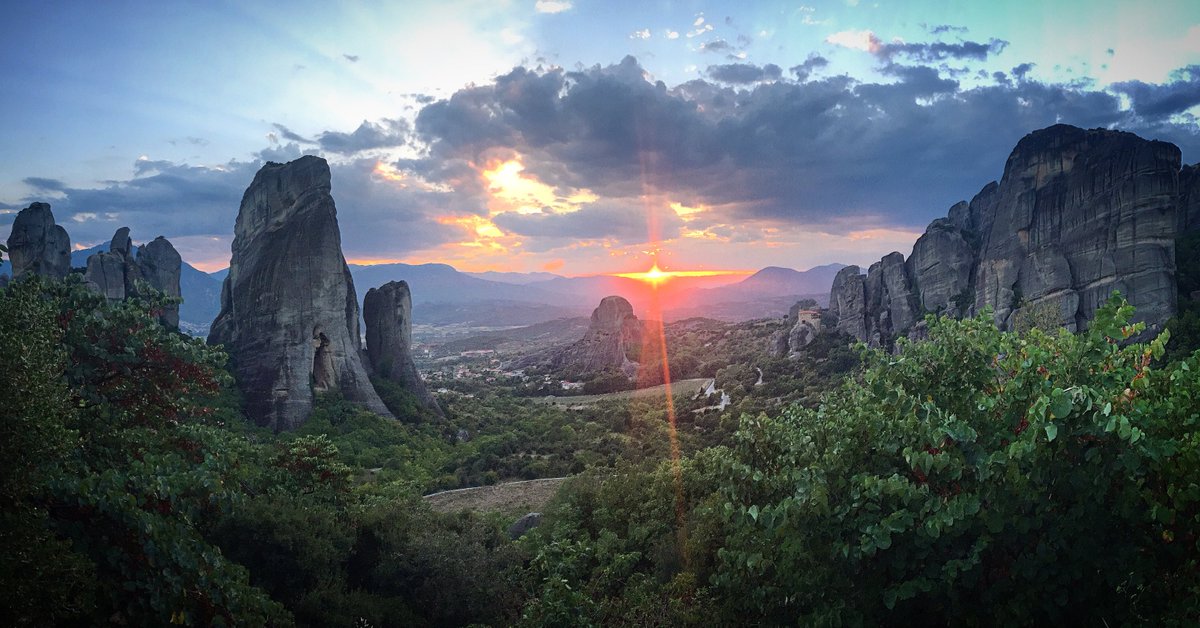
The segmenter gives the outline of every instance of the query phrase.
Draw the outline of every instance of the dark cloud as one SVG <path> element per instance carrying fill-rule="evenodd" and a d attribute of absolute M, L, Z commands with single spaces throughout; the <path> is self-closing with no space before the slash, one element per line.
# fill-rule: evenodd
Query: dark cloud
<path fill-rule="evenodd" d="M 827 67 L 829 63 L 828 59 L 815 53 L 811 53 L 802 64 L 790 67 L 789 71 L 795 76 L 797 80 L 802 82 L 806 80 L 817 70 Z"/>
<path fill-rule="evenodd" d="M 244 191 L 263 161 L 232 161 L 219 167 L 204 167 L 160 161 L 140 160 L 133 165 L 138 175 L 128 180 L 109 182 L 101 188 L 73 188 L 49 179 L 30 178 L 53 186 L 58 194 L 51 202 L 57 221 L 66 227 L 73 242 L 96 242 L 109 240 L 117 227 L 130 226 L 135 240 L 142 241 L 161 235 L 171 238 L 194 236 L 220 237 L 227 247 Z M 399 257 L 416 250 L 433 247 L 460 238 L 460 232 L 435 220 L 439 212 L 455 203 L 452 195 L 381 181 L 375 173 L 376 160 L 364 159 L 331 164 L 332 187 L 339 214 L 343 246 L 347 256 Z M 261 156 L 285 162 L 303 154 L 299 145 L 292 143 L 264 150 Z"/>
<path fill-rule="evenodd" d="M 1036 64 L 1026 62 L 1018 65 L 1012 68 L 1010 72 L 1017 80 L 1024 80 L 1027 74 L 1034 68 Z"/>
<path fill-rule="evenodd" d="M 968 27 L 949 25 L 937 25 L 928 28 L 928 33 L 935 35 L 949 33 L 964 34 L 968 32 Z"/>
<path fill-rule="evenodd" d="M 651 80 L 635 58 L 574 70 L 518 67 L 488 83 L 469 86 L 421 108 L 412 126 L 393 120 L 365 122 L 352 132 L 325 131 L 310 140 L 276 124 L 284 143 L 274 143 L 251 159 L 209 168 L 147 159 L 132 164 L 133 177 L 91 189 L 74 188 L 52 179 L 31 177 L 24 182 L 41 193 L 52 194 L 55 212 L 77 242 L 104 241 L 121 225 L 133 226 L 136 237 L 231 234 L 241 195 L 263 160 L 286 161 L 316 150 L 332 156 L 333 188 L 347 256 L 396 257 L 471 237 L 463 227 L 447 224 L 446 216 L 488 216 L 488 192 L 479 170 L 487 164 L 520 158 L 527 174 L 555 189 L 561 197 L 586 188 L 600 197 L 569 213 L 500 214 L 493 220 L 502 230 L 525 238 L 522 250 L 541 251 L 588 242 L 637 243 L 647 238 L 647 206 L 664 239 L 679 234 L 684 225 L 674 212 L 662 210 L 670 200 L 709 209 L 688 217 L 687 228 L 718 234 L 750 233 L 764 224 L 796 224 L 837 233 L 881 227 L 920 228 L 1001 175 L 1009 150 L 1028 132 L 1060 122 L 1088 128 L 1112 127 L 1179 144 L 1186 160 L 1200 159 L 1200 132 L 1175 116 L 1200 102 L 1200 67 L 1185 68 L 1164 84 L 1129 82 L 1105 92 L 1083 83 L 1049 84 L 1030 78 L 1031 64 L 1022 64 L 976 88 L 955 80 L 949 71 L 917 63 L 918 53 L 881 63 L 882 82 L 861 81 L 845 76 L 811 77 L 829 62 L 814 54 L 784 77 L 779 66 L 713 65 L 704 78 L 672 87 Z M 416 147 L 415 156 L 381 165 L 361 151 L 404 145 Z"/>
<path fill-rule="evenodd" d="M 707 76 L 719 82 L 744 85 L 780 79 L 783 74 L 780 67 L 771 63 L 761 67 L 751 64 L 735 63 L 731 64 L 709 66 L 706 71 Z"/>
<path fill-rule="evenodd" d="M 951 59 L 984 61 L 991 55 L 999 54 L 1009 45 L 1008 41 L 993 38 L 986 43 L 970 41 L 961 41 L 957 43 L 936 42 L 922 43 L 883 43 L 876 39 L 877 43 L 873 50 L 874 54 L 882 59 L 889 60 L 899 56 L 903 56 L 915 61 L 927 63 Z"/>
<path fill-rule="evenodd" d="M 705 52 L 722 52 L 732 50 L 733 46 L 728 42 L 723 39 L 714 39 L 714 40 L 701 44 L 700 49 Z"/>
<path fill-rule="evenodd" d="M 352 63 L 356 63 L 360 59 L 360 55 L 343 54 L 342 56 L 348 61 Z"/>
<path fill-rule="evenodd" d="M 62 192 L 66 190 L 66 185 L 61 181 L 56 179 L 40 177 L 26 177 L 22 182 L 39 192 Z"/>
<path fill-rule="evenodd" d="M 844 230 L 882 225 L 920 227 L 1001 174 L 1007 153 L 1027 132 L 1062 122 L 1090 128 L 1113 126 L 1181 144 L 1186 155 L 1200 150 L 1200 140 L 1193 128 L 1141 117 L 1123 109 L 1114 93 L 1027 80 L 967 88 L 932 67 L 891 63 L 882 67 L 895 80 L 885 83 L 863 83 L 841 76 L 803 82 L 779 80 L 738 92 L 713 81 L 693 80 L 673 88 L 649 82 L 637 61 L 628 57 L 619 64 L 576 71 L 516 69 L 491 84 L 470 87 L 425 108 L 417 118 L 415 132 L 430 149 L 429 164 L 477 162 L 500 149 L 523 156 L 526 172 L 553 186 L 590 189 L 605 198 L 634 196 L 649 189 L 667 196 L 699 198 L 727 221 L 765 219 L 824 225 Z M 509 227 L 533 232 L 530 226 L 575 225 L 563 217 L 506 218 Z M 440 180 L 432 165 L 427 168 L 431 180 Z"/>
<path fill-rule="evenodd" d="M 277 123 L 273 123 L 273 127 L 278 131 L 280 137 L 286 140 L 296 142 L 308 144 L 314 143 L 314 141 L 299 135 L 282 124 Z"/>
<path fill-rule="evenodd" d="M 1111 89 L 1129 97 L 1133 108 L 1139 116 L 1151 119 L 1163 119 L 1175 114 L 1181 113 L 1200 104 L 1200 65 L 1192 65 L 1174 72 L 1169 83 L 1161 84 L 1150 84 L 1140 81 L 1130 81 L 1114 84 Z"/>
<path fill-rule="evenodd" d="M 351 133 L 328 131 L 321 133 L 317 138 L 317 142 L 322 149 L 329 152 L 343 154 L 351 154 L 372 149 L 401 146 L 406 143 L 410 132 L 409 123 L 399 119 L 385 119 L 376 124 L 364 120 L 357 129 Z"/>
<path fill-rule="evenodd" d="M 501 213 L 492 220 L 503 231 L 546 240 L 547 249 L 570 245 L 581 240 L 604 240 L 615 241 L 621 244 L 640 244 L 648 241 L 647 210 L 639 200 L 635 199 L 618 199 L 586 204 L 576 211 L 565 213 L 546 212 L 533 214 Z M 667 239 L 678 237 L 683 222 L 670 210 L 660 211 L 656 215 L 660 238 Z"/>

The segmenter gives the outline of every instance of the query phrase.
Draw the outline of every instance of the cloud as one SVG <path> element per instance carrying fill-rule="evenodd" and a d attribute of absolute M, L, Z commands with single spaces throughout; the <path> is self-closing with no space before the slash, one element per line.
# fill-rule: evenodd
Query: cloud
<path fill-rule="evenodd" d="M 1129 81 L 1116 83 L 1111 86 L 1112 90 L 1129 97 L 1132 107 L 1138 115 L 1148 119 L 1162 120 L 1172 115 L 1181 113 L 1200 104 L 1200 65 L 1192 65 L 1171 73 L 1171 82 L 1163 84 L 1150 84 L 1140 81 Z"/>
<path fill-rule="evenodd" d="M 897 42 L 882 44 L 871 53 L 888 60 L 898 56 L 905 56 L 913 60 L 927 63 L 951 59 L 984 61 L 991 55 L 999 54 L 1009 45 L 1008 41 L 993 38 L 986 43 L 963 41 L 956 43 L 935 42 L 929 43 L 907 43 Z"/>
<path fill-rule="evenodd" d="M 667 39 L 672 40 L 678 39 L 680 35 L 678 31 L 671 30 L 667 28 L 664 32 L 664 35 Z"/>
<path fill-rule="evenodd" d="M 377 123 L 372 123 L 364 120 L 355 131 L 348 133 L 325 131 L 317 137 L 316 142 L 325 151 L 341 154 L 351 154 L 372 149 L 404 146 L 407 142 L 410 131 L 408 123 L 401 119 L 384 119 Z"/>
<path fill-rule="evenodd" d="M 329 156 L 346 255 L 379 259 L 510 260 L 548 250 L 573 261 L 583 247 L 597 260 L 610 247 L 633 247 L 654 235 L 677 244 L 750 241 L 764 233 L 791 234 L 769 242 L 849 242 L 862 233 L 888 233 L 890 247 L 1001 175 L 1008 152 L 1027 132 L 1061 122 L 1088 128 L 1113 127 L 1178 144 L 1191 162 L 1200 157 L 1200 134 L 1188 111 L 1200 102 L 1199 67 L 1182 68 L 1166 83 L 1125 82 L 1104 91 L 1085 84 L 1047 83 L 1032 79 L 1028 63 L 983 83 L 960 83 L 951 71 L 922 64 L 911 55 L 879 60 L 880 81 L 812 73 L 829 66 L 826 58 L 813 53 L 785 74 L 779 66 L 738 63 L 711 65 L 702 77 L 672 87 L 652 78 L 635 58 L 577 69 L 520 66 L 489 81 L 470 85 L 422 106 L 411 124 L 398 118 L 365 121 L 352 131 L 326 130 L 307 137 L 275 124 L 276 140 L 249 160 L 202 166 L 146 158 L 130 164 L 130 178 L 84 189 L 43 177 L 27 177 L 25 185 L 52 198 L 56 215 L 77 242 L 106 241 L 117 226 L 130 225 L 137 240 L 161 235 L 216 242 L 213 255 L 226 254 L 242 193 L 264 160 L 287 161 L 311 151 Z M 369 151 L 406 146 L 405 159 L 385 160 Z M 496 167 L 512 163 L 510 186 L 495 184 Z M 493 257 L 464 257 L 477 250 Z"/>
<path fill-rule="evenodd" d="M 866 52 L 875 53 L 882 47 L 882 42 L 872 31 L 866 30 L 857 31 L 855 30 L 847 30 L 834 33 L 826 37 L 825 42 L 846 48 L 860 50 Z"/>
<path fill-rule="evenodd" d="M 802 82 L 806 80 L 817 70 L 827 67 L 829 63 L 828 59 L 815 53 L 810 53 L 804 62 L 790 68 L 789 71 L 795 76 L 798 81 Z"/>
<path fill-rule="evenodd" d="M 1060 121 L 1090 128 L 1114 126 L 1179 143 L 1187 154 L 1200 154 L 1200 138 L 1192 128 L 1122 110 L 1116 94 L 1077 86 L 1024 81 L 1013 84 L 992 84 L 968 89 L 935 67 L 891 63 L 881 66 L 892 82 L 862 82 L 843 76 L 795 81 L 784 79 L 755 83 L 753 90 L 737 92 L 729 87 L 764 77 L 768 69 L 743 63 L 711 67 L 708 80 L 695 80 L 673 87 L 651 82 L 636 60 L 629 56 L 618 64 L 573 71 L 518 68 L 488 84 L 469 87 L 425 108 L 417 117 L 415 133 L 431 152 L 419 167 L 437 182 L 436 164 L 477 163 L 499 150 L 521 153 L 526 173 L 551 186 L 592 190 L 602 199 L 629 198 L 646 192 L 710 208 L 694 219 L 719 224 L 760 221 L 820 226 L 831 234 L 874 228 L 918 229 L 1001 174 L 1005 156 L 1024 134 Z M 535 239 L 583 220 L 536 215 L 497 217 L 496 224 Z M 486 193 L 468 182 L 454 186 L 464 198 Z M 802 70 L 825 65 L 817 56 L 798 66 Z"/>
<path fill-rule="evenodd" d="M 56 179 L 40 177 L 26 177 L 22 182 L 39 192 L 63 192 L 67 189 L 65 183 Z"/>
<path fill-rule="evenodd" d="M 647 226 L 647 210 L 637 198 L 627 198 L 587 204 L 575 211 L 566 213 L 555 213 L 521 214 L 510 212 L 498 214 L 493 220 L 498 227 L 511 233 L 545 240 L 542 250 L 550 250 L 584 240 L 605 240 L 624 245 L 650 242 L 650 236 Z M 682 222 L 674 212 L 666 208 L 657 208 L 653 211 L 659 230 L 658 239 L 672 239 L 679 236 Z"/>
<path fill-rule="evenodd" d="M 535 11 L 539 13 L 550 14 L 555 14 L 567 11 L 574 7 L 571 1 L 563 0 L 538 0 L 535 4 Z"/>
<path fill-rule="evenodd" d="M 720 52 L 732 50 L 733 46 L 723 39 L 718 38 L 708 42 L 701 44 L 700 49 L 705 52 Z"/>
<path fill-rule="evenodd" d="M 643 29 L 632 32 L 629 36 L 632 39 L 638 39 L 645 40 L 651 38 L 651 33 L 649 29 Z"/>
<path fill-rule="evenodd" d="M 734 63 L 730 64 L 709 66 L 706 71 L 707 75 L 714 80 L 725 83 L 738 84 L 751 84 L 764 81 L 778 80 L 782 75 L 782 69 L 778 66 L 770 63 L 762 67 L 751 64 Z"/>
<path fill-rule="evenodd" d="M 352 63 L 355 63 L 359 61 L 360 57 L 359 55 L 343 54 L 343 58 Z"/>
<path fill-rule="evenodd" d="M 930 27 L 927 29 L 930 34 L 935 35 L 943 34 L 947 33 L 964 34 L 968 32 L 968 28 L 963 26 L 946 25 L 937 25 Z"/>
<path fill-rule="evenodd" d="M 282 124 L 276 123 L 271 124 L 278 132 L 278 136 L 290 141 L 301 143 L 310 144 L 315 142 L 292 131 L 287 127 Z"/>
<path fill-rule="evenodd" d="M 824 40 L 828 43 L 846 48 L 867 52 L 885 61 L 890 61 L 899 56 L 903 56 L 915 61 L 928 63 L 950 59 L 985 61 L 989 55 L 999 54 L 1009 45 L 1008 41 L 993 38 L 986 43 L 970 41 L 961 41 L 956 43 L 936 42 L 908 43 L 900 41 L 885 43 L 871 30 L 845 30 L 830 35 Z"/>

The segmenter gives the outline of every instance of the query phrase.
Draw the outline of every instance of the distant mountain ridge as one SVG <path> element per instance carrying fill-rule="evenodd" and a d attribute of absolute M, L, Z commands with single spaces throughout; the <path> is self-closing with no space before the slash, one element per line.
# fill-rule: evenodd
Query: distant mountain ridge
<path fill-rule="evenodd" d="M 643 281 L 609 275 L 568 277 L 542 272 L 523 273 L 503 272 L 466 273 L 442 263 L 412 264 L 396 263 L 371 265 L 349 265 L 359 299 L 371 288 L 395 280 L 406 280 L 412 291 L 414 323 L 437 325 L 514 326 L 535 324 L 564 317 L 586 315 L 603 297 L 617 294 L 630 300 L 639 311 L 647 311 L 653 288 Z M 708 278 L 708 282 L 728 280 L 726 285 L 699 287 L 687 278 L 676 278 L 659 286 L 657 295 L 664 302 L 664 318 L 671 320 L 701 315 L 728 320 L 770 317 L 785 313 L 795 297 L 812 296 L 822 302 L 841 264 L 828 264 L 801 271 L 780 267 L 767 267 L 745 278 Z M 220 309 L 221 285 L 229 269 L 205 273 L 184 262 L 180 278 L 184 301 L 180 315 L 184 329 L 203 336 Z M 91 254 L 107 249 L 105 244 L 72 253 L 72 267 L 83 267 Z M 0 266 L 0 274 L 8 274 L 7 262 Z"/>

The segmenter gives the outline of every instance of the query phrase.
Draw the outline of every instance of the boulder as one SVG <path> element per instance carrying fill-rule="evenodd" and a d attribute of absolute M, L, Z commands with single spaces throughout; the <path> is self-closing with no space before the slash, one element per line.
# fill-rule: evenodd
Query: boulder
<path fill-rule="evenodd" d="M 27 274 L 35 274 L 54 279 L 63 279 L 70 272 L 70 239 L 65 229 L 56 224 L 49 204 L 36 202 L 19 212 L 14 220 L 11 232 L 6 244 L 9 251 L 8 255 L 12 266 L 12 279 L 19 279 Z"/>
<path fill-rule="evenodd" d="M 365 295 L 363 306 L 367 354 L 371 367 L 376 375 L 398 383 L 411 393 L 422 405 L 441 416 L 441 410 L 432 394 L 428 391 L 418 372 L 411 353 L 412 302 L 409 287 L 405 281 L 391 281 L 378 288 L 371 288 Z"/>
<path fill-rule="evenodd" d="M 230 269 L 223 285 L 220 312 L 212 326 L 208 342 L 224 345 L 231 357 L 233 369 L 246 403 L 246 412 L 256 423 L 279 431 L 296 428 L 310 416 L 316 393 L 338 391 L 348 400 L 390 419 L 391 415 L 371 386 L 362 353 L 357 295 L 342 251 L 328 164 L 320 157 L 306 156 L 286 164 L 268 162 L 258 172 L 243 196 L 236 222 Z"/>
<path fill-rule="evenodd" d="M 515 522 L 508 528 L 507 533 L 511 540 L 516 540 L 534 528 L 540 525 L 543 515 L 539 512 L 530 512 L 523 516 Z"/>

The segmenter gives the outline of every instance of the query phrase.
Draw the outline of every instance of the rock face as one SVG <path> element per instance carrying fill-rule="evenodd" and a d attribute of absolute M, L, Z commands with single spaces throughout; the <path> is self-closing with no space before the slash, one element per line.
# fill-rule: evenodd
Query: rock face
<path fill-rule="evenodd" d="M 90 255 L 84 277 L 86 284 L 93 290 L 103 295 L 112 303 L 138 295 L 137 281 L 143 280 L 151 287 L 169 297 L 181 297 L 180 280 L 183 260 L 170 242 L 162 236 L 139 248 L 135 260 L 129 228 L 121 227 L 114 235 L 108 252 L 102 252 Z M 161 324 L 176 330 L 179 325 L 178 304 L 164 309 L 158 317 Z"/>
<path fill-rule="evenodd" d="M 788 316 L 785 320 L 785 328 L 772 337 L 773 352 L 777 357 L 796 356 L 805 347 L 812 343 L 823 330 L 823 324 L 818 310 L 804 308 L 801 303 L 796 303 L 790 310 Z"/>
<path fill-rule="evenodd" d="M 318 157 L 306 156 L 286 164 L 268 163 L 261 168 L 244 194 L 236 222 L 230 269 L 223 286 L 220 313 L 212 326 L 208 343 L 225 345 L 246 402 L 246 411 L 258 424 L 280 431 L 295 428 L 308 418 L 317 392 L 339 391 L 345 398 L 381 415 L 391 417 L 369 381 L 361 350 L 356 292 L 342 252 L 328 164 Z"/>
<path fill-rule="evenodd" d="M 837 330 L 862 340 L 867 338 L 865 299 L 865 279 L 858 266 L 852 265 L 841 269 L 835 277 L 831 292 L 829 304 L 830 311 L 837 319 Z"/>
<path fill-rule="evenodd" d="M 861 291 L 862 313 L 856 305 L 860 292 L 852 278 L 839 275 L 831 294 L 831 309 L 838 315 L 839 329 L 877 346 L 888 346 L 896 337 L 915 331 L 924 313 L 971 315 L 989 306 L 1001 328 L 1019 327 L 1036 318 L 1055 322 L 1073 331 L 1086 328 L 1095 311 L 1117 289 L 1137 308 L 1137 317 L 1153 327 L 1164 323 L 1174 312 L 1176 302 L 1174 240 L 1182 233 L 1200 228 L 1200 168 L 1180 168 L 1180 150 L 1169 143 L 1144 140 L 1130 133 L 1057 125 L 1023 137 L 1009 157 L 1001 181 L 989 183 L 969 202 L 954 204 L 946 218 L 933 220 L 902 267 L 900 253 L 893 253 L 871 267 Z"/>
<path fill-rule="evenodd" d="M 181 297 L 181 280 L 182 260 L 180 255 L 169 241 L 160 236 L 139 248 L 137 255 L 137 264 L 144 279 L 154 288 L 169 297 Z M 174 305 L 165 309 L 159 318 L 164 325 L 173 328 L 179 328 L 179 305 Z"/>
<path fill-rule="evenodd" d="M 421 404 L 441 416 L 441 410 L 432 394 L 428 391 L 417 370 L 411 352 L 411 323 L 412 305 L 409 287 L 405 281 L 392 281 L 378 288 L 371 288 L 365 295 L 363 306 L 367 354 L 371 366 L 375 374 L 398 383 L 414 395 Z"/>
<path fill-rule="evenodd" d="M 13 279 L 18 279 L 27 274 L 34 274 L 56 279 L 63 279 L 70 270 L 70 241 L 69 236 L 64 228 L 56 224 L 49 204 L 36 202 L 19 212 L 13 223 L 11 232 L 6 244 L 12 266 Z"/>
<path fill-rule="evenodd" d="M 632 306 L 625 298 L 618 296 L 607 296 L 592 313 L 588 331 L 583 338 L 566 349 L 553 360 L 552 365 L 569 377 L 591 376 L 605 370 L 619 370 L 631 378 L 636 375 L 642 343 L 642 324 L 634 314 Z"/>

